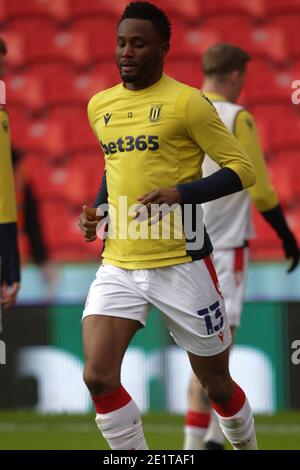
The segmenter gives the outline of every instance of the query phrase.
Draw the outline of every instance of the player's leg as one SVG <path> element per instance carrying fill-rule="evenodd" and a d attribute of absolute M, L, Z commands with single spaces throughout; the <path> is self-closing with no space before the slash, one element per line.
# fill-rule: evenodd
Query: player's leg
<path fill-rule="evenodd" d="M 83 344 L 85 365 L 84 370 L 84 380 L 92 396 L 96 412 L 96 423 L 111 448 L 115 450 L 138 450 L 147 449 L 139 410 L 134 401 L 122 385 L 120 379 L 121 364 L 128 345 L 136 332 L 145 322 L 146 315 L 149 309 L 148 303 L 133 290 L 130 284 L 130 277 L 125 275 L 123 270 L 111 267 L 102 267 L 91 287 L 84 313 L 83 324 Z"/>
<path fill-rule="evenodd" d="M 224 434 L 236 450 L 255 450 L 257 447 L 253 418 L 251 408 L 243 390 L 231 378 L 228 367 L 229 348 L 221 353 L 215 356 L 205 357 L 201 357 L 191 353 L 188 353 L 193 371 L 201 383 L 214 410 L 219 421 L 220 426 Z"/>
<path fill-rule="evenodd" d="M 209 405 L 204 391 L 201 385 L 193 373 L 189 384 L 188 397 L 188 411 L 186 416 L 184 432 L 184 448 L 189 450 L 194 449 L 223 450 L 225 442 L 224 435 L 219 426 L 217 417 Z M 221 290 L 224 297 L 227 316 L 233 339 L 236 328 L 240 323 L 240 319 L 244 300 L 245 282 L 246 272 L 248 261 L 248 247 L 241 247 L 241 248 L 222 250 L 215 250 L 213 258 Z"/>
<path fill-rule="evenodd" d="M 206 259 L 162 269 L 153 276 L 151 302 L 159 308 L 164 314 L 166 323 L 177 344 L 189 352 L 190 358 L 194 372 L 204 388 L 207 396 L 217 414 L 220 424 L 225 435 L 235 448 L 251 449 L 256 447 L 252 413 L 244 393 L 237 384 L 233 382 L 228 369 L 229 346 L 231 345 L 231 334 L 225 310 L 224 301 L 218 287 L 217 277 L 210 256 Z"/>
<path fill-rule="evenodd" d="M 188 411 L 185 418 L 184 435 L 184 444 L 183 448 L 186 450 L 199 450 L 203 449 L 212 450 L 223 450 L 225 439 L 217 418 L 214 412 L 213 412 L 205 391 L 200 382 L 194 373 L 192 373 L 188 389 Z M 231 328 L 232 339 L 234 336 L 235 328 Z"/>
<path fill-rule="evenodd" d="M 90 315 L 83 320 L 83 344 L 85 361 L 84 374 L 84 380 L 91 394 L 97 412 L 96 422 L 104 437 L 112 449 L 134 449 L 139 450 L 147 448 L 143 432 L 140 414 L 135 402 L 121 384 L 120 377 L 121 363 L 127 347 L 135 333 L 141 327 L 140 322 L 123 318 L 95 315 Z"/>
<path fill-rule="evenodd" d="M 220 427 L 218 417 L 211 407 L 210 420 L 203 442 L 205 450 L 225 450 L 225 438 L 223 433 Z M 235 327 L 230 327 L 231 330 L 232 340 L 234 343 L 234 340 L 236 329 Z M 201 388 L 201 396 L 205 396 L 205 391 L 200 382 L 198 381 Z M 233 345 L 232 343 L 231 349 Z M 206 399 L 207 401 L 207 396 Z"/>

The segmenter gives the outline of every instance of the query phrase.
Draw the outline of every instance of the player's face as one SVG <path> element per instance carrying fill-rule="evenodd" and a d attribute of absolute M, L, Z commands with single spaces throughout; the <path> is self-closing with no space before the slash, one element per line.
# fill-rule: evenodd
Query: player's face
<path fill-rule="evenodd" d="M 120 71 L 121 77 L 127 88 L 136 90 L 145 88 L 158 81 L 161 76 L 163 68 L 163 59 L 167 52 L 169 47 L 167 43 L 162 43 L 160 36 L 151 21 L 136 19 L 125 19 L 120 24 L 117 31 L 116 61 Z"/>

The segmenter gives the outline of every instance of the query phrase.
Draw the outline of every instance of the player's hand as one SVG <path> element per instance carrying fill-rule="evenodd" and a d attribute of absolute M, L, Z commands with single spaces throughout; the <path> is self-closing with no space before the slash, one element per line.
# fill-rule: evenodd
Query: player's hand
<path fill-rule="evenodd" d="M 82 213 L 80 214 L 79 221 L 79 226 L 82 233 L 86 242 L 91 242 L 97 239 L 97 226 L 103 217 L 96 215 L 97 208 L 90 208 L 84 205 L 82 209 Z"/>
<path fill-rule="evenodd" d="M 291 260 L 291 262 L 290 266 L 287 270 L 287 274 L 295 270 L 299 262 L 300 253 L 299 248 L 297 241 L 292 232 L 290 232 L 289 235 L 282 240 L 283 244 L 283 248 L 285 253 L 286 258 Z"/>
<path fill-rule="evenodd" d="M 15 304 L 18 292 L 20 287 L 20 283 L 16 282 L 11 286 L 8 286 L 5 282 L 1 287 L 1 293 L 0 304 L 2 304 L 4 308 L 4 309 L 8 309 L 10 307 Z"/>
<path fill-rule="evenodd" d="M 181 196 L 179 192 L 176 188 L 164 188 L 160 189 L 157 189 L 145 194 L 138 198 L 138 200 L 141 205 L 141 209 L 137 211 L 133 219 L 139 218 L 139 220 L 149 219 L 154 215 L 151 212 L 151 205 L 153 204 L 160 205 L 164 204 L 168 206 L 171 206 L 175 204 L 179 204 L 181 201 Z M 156 221 L 160 220 L 162 217 L 164 213 L 160 212 Z M 145 217 L 142 215 L 146 211 Z"/>

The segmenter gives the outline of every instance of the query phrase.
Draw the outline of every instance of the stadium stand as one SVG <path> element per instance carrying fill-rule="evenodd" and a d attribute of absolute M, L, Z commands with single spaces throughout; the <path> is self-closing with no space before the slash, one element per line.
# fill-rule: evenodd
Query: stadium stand
<path fill-rule="evenodd" d="M 103 157 L 86 119 L 86 106 L 89 99 L 95 92 L 118 83 L 119 77 L 114 61 L 115 24 L 127 0 L 25 0 L 0 0 L 0 22 L 1 32 L 10 47 L 7 57 L 7 95 L 8 109 L 11 115 L 13 142 L 25 152 L 41 205 L 47 240 L 52 257 L 61 260 L 66 259 L 83 260 L 98 257 L 99 247 L 83 243 L 77 229 L 77 217 L 82 203 L 91 204 L 103 171 Z M 166 72 L 178 79 L 199 88 L 202 80 L 200 61 L 203 51 L 215 42 L 224 41 L 231 42 L 248 50 L 253 56 L 245 89 L 241 99 L 255 115 L 273 179 L 278 189 L 284 208 L 295 227 L 300 238 L 299 176 L 300 122 L 300 106 L 291 104 L 291 83 L 300 78 L 300 45 L 298 38 L 300 19 L 300 0 L 253 0 L 249 2 L 242 0 L 187 0 L 183 2 L 171 0 L 152 0 L 168 12 L 173 22 L 173 34 L 171 52 L 166 64 Z M 256 229 L 259 237 L 253 244 L 253 253 L 256 259 L 272 259 L 281 253 L 279 244 L 260 217 L 255 216 Z M 63 220 L 67 221 L 62 232 L 61 225 Z"/>

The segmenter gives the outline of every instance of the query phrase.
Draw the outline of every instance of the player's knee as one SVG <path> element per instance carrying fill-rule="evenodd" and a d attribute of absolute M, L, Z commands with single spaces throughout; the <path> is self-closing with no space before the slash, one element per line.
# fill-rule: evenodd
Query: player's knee
<path fill-rule="evenodd" d="M 207 397 L 210 401 L 217 403 L 226 403 L 230 400 L 232 393 L 232 380 L 228 377 L 221 374 L 211 374 L 206 380 L 205 389 Z"/>
<path fill-rule="evenodd" d="M 86 385 L 92 395 L 95 395 L 103 393 L 108 393 L 116 389 L 119 385 L 119 380 L 115 373 L 106 369 L 102 370 L 98 369 L 97 370 L 86 366 L 83 373 L 83 378 Z"/>

